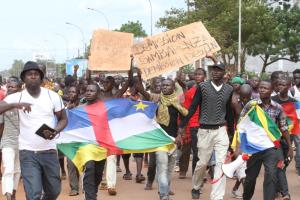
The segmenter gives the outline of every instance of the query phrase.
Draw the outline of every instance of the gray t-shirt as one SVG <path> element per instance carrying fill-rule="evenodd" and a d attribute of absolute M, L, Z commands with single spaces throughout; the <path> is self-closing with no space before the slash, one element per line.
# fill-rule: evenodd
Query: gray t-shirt
<path fill-rule="evenodd" d="M 4 129 L 3 134 L 1 139 L 1 143 L 0 147 L 3 148 L 11 148 L 18 149 L 18 143 L 19 131 L 19 120 L 18 113 L 17 109 L 12 109 L 14 110 L 10 110 L 0 115 L 0 123 L 4 123 Z"/>

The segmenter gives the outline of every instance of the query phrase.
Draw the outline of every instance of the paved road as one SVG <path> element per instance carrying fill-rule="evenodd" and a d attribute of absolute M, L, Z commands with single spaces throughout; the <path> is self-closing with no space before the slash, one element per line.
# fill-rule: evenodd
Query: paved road
<path fill-rule="evenodd" d="M 155 183 L 153 191 L 144 191 L 144 184 L 137 184 L 134 180 L 128 181 L 123 180 L 122 177 L 123 173 L 118 173 L 117 190 L 118 193 L 117 196 L 109 196 L 106 191 L 99 191 L 98 199 L 105 200 L 155 200 L 159 199 L 157 193 L 157 186 Z M 173 174 L 172 186 L 172 190 L 175 192 L 175 196 L 172 197 L 173 200 L 187 200 L 191 199 L 190 191 L 191 189 L 191 173 L 190 170 L 186 179 L 178 179 L 178 175 L 175 171 Z M 293 200 L 300 200 L 300 180 L 296 174 L 293 161 L 289 166 L 288 171 L 289 188 Z M 74 197 L 69 197 L 68 194 L 69 190 L 68 181 L 64 180 L 61 194 L 58 199 L 61 200 L 79 200 L 83 199 L 82 195 Z M 257 181 L 255 195 L 252 200 L 262 200 L 263 169 Z M 224 199 L 227 200 L 232 199 L 230 195 L 234 182 L 232 179 L 227 181 L 226 195 Z M 204 193 L 201 197 L 201 199 L 205 200 L 209 199 L 209 195 L 211 188 L 211 184 L 206 184 L 204 187 Z M 22 182 L 21 183 L 17 195 L 17 200 L 25 200 Z M 135 163 L 131 160 L 131 167 L 133 173 L 135 169 Z M 143 169 L 145 175 L 146 173 L 146 169 Z M 4 199 L 3 196 L 0 199 Z M 135 177 L 135 175 L 132 176 Z"/>

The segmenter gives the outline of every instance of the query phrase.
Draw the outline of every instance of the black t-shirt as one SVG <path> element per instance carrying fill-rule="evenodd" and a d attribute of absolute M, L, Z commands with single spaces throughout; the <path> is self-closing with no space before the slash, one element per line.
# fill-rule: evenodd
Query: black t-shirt
<path fill-rule="evenodd" d="M 279 97 L 279 95 L 275 95 L 277 96 L 273 96 L 272 99 L 274 101 L 281 105 L 281 104 L 286 103 L 292 102 L 296 102 L 296 100 L 294 98 L 290 97 L 288 97 L 288 100 L 284 101 L 282 101 Z"/>
<path fill-rule="evenodd" d="M 170 136 L 175 137 L 177 136 L 178 126 L 178 117 L 179 113 L 177 109 L 172 106 L 170 106 L 169 105 L 168 110 L 170 117 L 169 125 L 167 126 L 160 124 L 160 125 Z"/>

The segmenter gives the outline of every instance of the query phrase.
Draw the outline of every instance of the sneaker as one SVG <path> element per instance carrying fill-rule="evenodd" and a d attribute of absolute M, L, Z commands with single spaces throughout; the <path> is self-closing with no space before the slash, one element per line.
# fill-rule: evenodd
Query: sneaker
<path fill-rule="evenodd" d="M 237 190 L 233 190 L 232 193 L 232 197 L 238 199 L 243 199 L 243 196 L 241 192 Z"/>
<path fill-rule="evenodd" d="M 198 190 L 192 189 L 191 193 L 192 195 L 192 199 L 200 199 L 200 191 Z"/>
<path fill-rule="evenodd" d="M 114 196 L 118 193 L 117 192 L 115 188 L 108 188 L 108 191 L 109 195 Z"/>

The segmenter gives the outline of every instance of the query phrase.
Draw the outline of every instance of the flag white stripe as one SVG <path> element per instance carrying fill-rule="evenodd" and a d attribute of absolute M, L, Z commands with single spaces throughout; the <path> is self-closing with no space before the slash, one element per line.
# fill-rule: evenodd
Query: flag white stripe
<path fill-rule="evenodd" d="M 263 128 L 259 126 L 253 122 L 251 120 L 247 115 L 243 120 L 238 126 L 239 133 L 246 133 L 248 143 L 252 144 L 256 146 L 260 147 L 264 149 L 267 149 L 273 147 L 275 146 Z"/>
<path fill-rule="evenodd" d="M 109 125 L 110 129 L 113 139 L 117 142 L 126 138 L 146 132 L 151 131 L 160 127 L 153 119 L 149 119 L 145 114 L 141 113 L 134 113 L 136 114 L 129 115 L 125 117 L 121 118 L 116 118 L 112 120 L 109 121 Z M 125 124 L 122 127 L 121 124 Z"/>
<path fill-rule="evenodd" d="M 65 132 L 61 132 L 58 138 L 54 139 L 57 144 L 61 143 L 80 142 L 87 142 L 96 143 L 96 140 L 94 131 L 92 126 L 88 127 L 80 128 L 77 129 L 71 130 Z"/>

